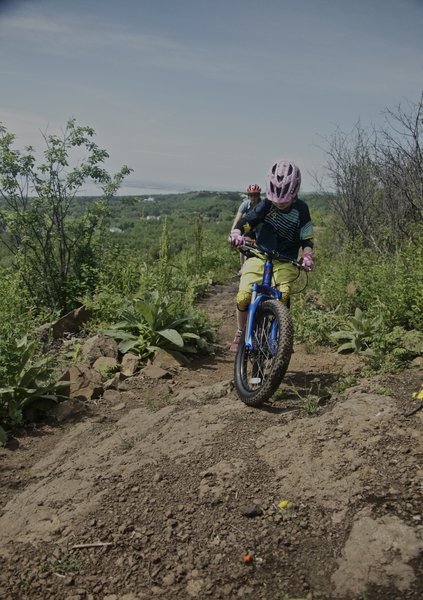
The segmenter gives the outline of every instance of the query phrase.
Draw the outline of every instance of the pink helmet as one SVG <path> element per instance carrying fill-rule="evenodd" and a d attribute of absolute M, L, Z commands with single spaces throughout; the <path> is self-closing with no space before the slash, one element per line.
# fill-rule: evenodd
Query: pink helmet
<path fill-rule="evenodd" d="M 248 193 L 246 194 L 259 194 L 261 193 L 261 189 L 259 185 L 257 184 L 250 184 L 247 188 L 246 192 Z"/>
<path fill-rule="evenodd" d="M 268 173 L 266 185 L 266 192 L 267 198 L 277 206 L 282 206 L 293 200 L 297 195 L 299 191 L 301 182 L 301 174 L 299 169 L 291 160 L 283 159 L 273 164 Z"/>

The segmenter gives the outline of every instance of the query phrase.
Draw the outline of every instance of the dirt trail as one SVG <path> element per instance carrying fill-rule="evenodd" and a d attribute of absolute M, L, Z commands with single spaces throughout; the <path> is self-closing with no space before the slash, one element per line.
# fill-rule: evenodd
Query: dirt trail
<path fill-rule="evenodd" d="M 202 302 L 205 309 L 222 318 L 220 350 L 214 358 L 200 361 L 189 369 L 166 364 L 170 379 L 151 380 L 141 375 L 125 381 L 114 405 L 101 401 L 73 421 L 56 426 L 40 426 L 0 451 L 1 499 L 0 599 L 31 599 L 101 600 L 241 598 L 258 600 L 321 599 L 421 599 L 423 592 L 422 543 L 422 410 L 408 416 L 414 406 L 411 394 L 421 384 L 421 371 L 413 369 L 404 374 L 362 380 L 342 393 L 335 392 L 337 380 L 353 375 L 358 365 L 349 357 L 338 356 L 322 348 L 313 355 L 297 344 L 288 373 L 276 398 L 261 410 L 247 408 L 237 399 L 232 386 L 233 358 L 228 349 L 233 331 L 233 285 L 214 289 Z M 331 391 L 330 399 L 313 415 L 312 393 L 323 388 Z"/>

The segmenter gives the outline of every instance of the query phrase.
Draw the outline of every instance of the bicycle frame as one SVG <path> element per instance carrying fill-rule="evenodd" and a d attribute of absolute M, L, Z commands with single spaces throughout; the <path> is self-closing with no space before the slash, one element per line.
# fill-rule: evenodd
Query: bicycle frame
<path fill-rule="evenodd" d="M 273 287 L 271 283 L 273 272 L 273 263 L 271 259 L 267 257 L 264 265 L 262 283 L 260 284 L 255 283 L 252 287 L 252 296 L 250 304 L 248 308 L 248 313 L 245 338 L 244 343 L 249 350 L 253 350 L 253 327 L 257 310 L 262 302 L 266 298 L 270 298 L 278 300 L 282 299 L 282 292 Z M 276 337 L 277 331 L 271 330 L 271 336 L 273 340 Z"/>
<path fill-rule="evenodd" d="M 268 253 L 262 252 L 257 252 L 258 248 L 247 243 L 243 247 L 247 250 L 251 251 L 258 256 L 261 255 L 266 257 L 261 284 L 255 283 L 252 286 L 252 297 L 248 308 L 248 312 L 244 344 L 249 350 L 253 350 L 253 329 L 256 313 L 263 300 L 269 299 L 281 300 L 282 296 L 282 292 L 272 286 L 273 266 L 273 260 Z M 278 337 L 275 323 L 270 332 L 270 337 L 272 341 Z M 281 257 L 294 264 L 297 268 L 301 268 L 300 263 L 287 257 Z"/>
<path fill-rule="evenodd" d="M 273 282 L 273 278 L 276 268 L 274 261 L 290 263 L 300 270 L 302 266 L 301 262 L 290 257 L 249 243 L 244 241 L 240 249 L 258 257 L 262 261 L 261 283 L 254 283 L 251 287 L 251 298 L 248 308 L 245 335 L 238 347 L 235 358 L 234 371 L 234 377 L 235 387 L 239 397 L 248 406 L 259 407 L 272 396 L 280 384 L 287 370 L 293 349 L 294 337 L 294 331 L 292 319 L 288 306 L 281 301 L 284 295 Z M 288 283 L 292 283 L 300 275 L 298 270 L 298 275 Z"/>

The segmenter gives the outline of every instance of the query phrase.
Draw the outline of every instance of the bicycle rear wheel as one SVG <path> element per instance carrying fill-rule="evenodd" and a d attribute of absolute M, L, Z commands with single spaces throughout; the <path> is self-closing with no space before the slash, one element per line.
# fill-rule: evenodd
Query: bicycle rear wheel
<path fill-rule="evenodd" d="M 242 341 L 236 353 L 234 378 L 235 386 L 239 397 L 247 406 L 258 407 L 271 397 L 279 386 L 287 370 L 292 353 L 293 345 L 293 325 L 290 312 L 286 305 L 276 300 L 267 300 L 262 303 L 257 312 L 253 330 L 253 349 L 248 349 Z"/>

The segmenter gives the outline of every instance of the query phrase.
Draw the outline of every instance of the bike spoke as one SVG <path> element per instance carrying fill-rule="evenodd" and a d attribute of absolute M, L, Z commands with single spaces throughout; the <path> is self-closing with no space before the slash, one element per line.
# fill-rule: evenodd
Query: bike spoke
<path fill-rule="evenodd" d="M 274 328 L 274 319 L 266 317 L 254 331 L 253 344 L 253 349 L 248 354 L 248 380 L 251 390 L 258 386 L 262 386 L 272 370 L 273 358 L 278 341 L 273 334 Z"/>
<path fill-rule="evenodd" d="M 240 398 L 248 405 L 257 407 L 270 398 L 280 383 L 287 369 L 292 350 L 293 330 L 290 314 L 287 308 L 278 301 L 265 301 L 256 315 L 252 335 L 251 347 L 244 345 L 240 345 L 236 358 L 235 367 L 235 385 Z"/>

